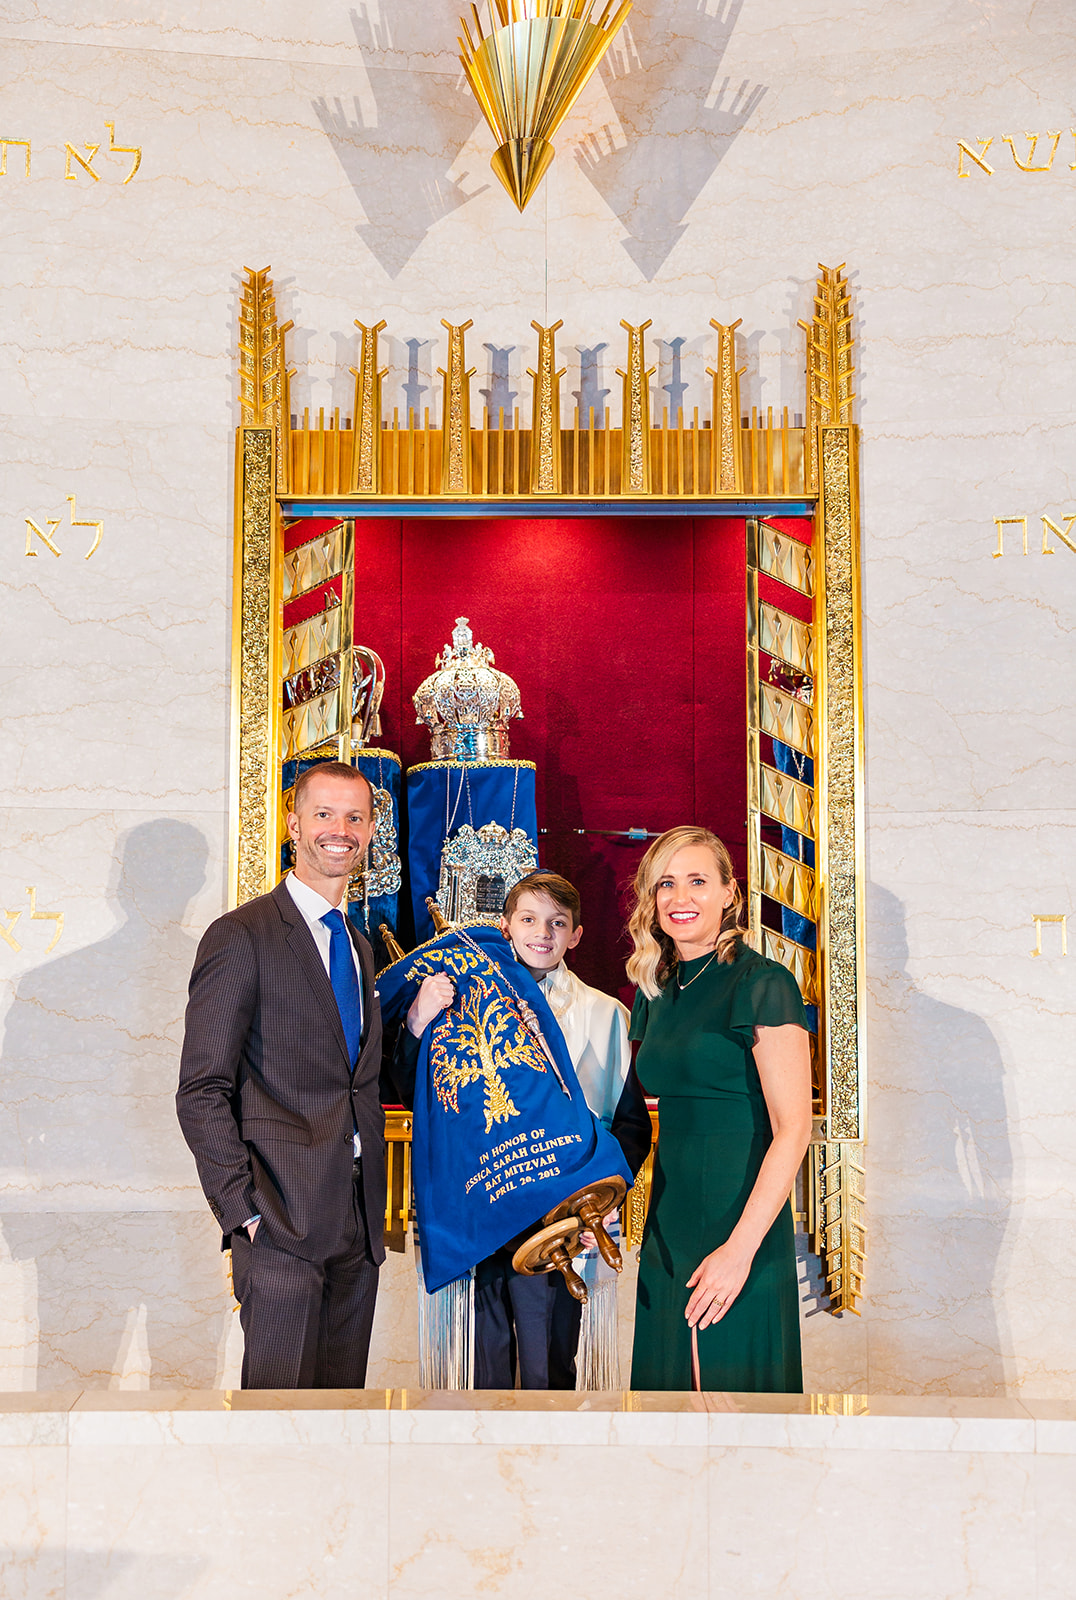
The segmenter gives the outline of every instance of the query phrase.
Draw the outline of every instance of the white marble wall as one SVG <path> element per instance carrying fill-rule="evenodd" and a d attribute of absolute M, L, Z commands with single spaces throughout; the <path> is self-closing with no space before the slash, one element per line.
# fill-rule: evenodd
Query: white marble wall
<path fill-rule="evenodd" d="M 33 140 L 30 178 L 18 146 L 7 153 L 0 335 L 5 801 L 0 907 L 18 951 L 0 940 L 0 1371 L 9 1387 L 212 1385 L 234 1369 L 235 1341 L 212 1230 L 169 1111 L 186 966 L 198 931 L 222 907 L 227 785 L 231 479 L 238 269 L 270 263 L 291 334 L 296 406 L 350 406 L 356 318 L 389 320 L 389 405 L 402 404 L 408 339 L 424 339 L 425 383 L 444 350 L 440 318 L 476 318 L 471 351 L 485 377 L 483 343 L 516 347 L 509 368 L 525 402 L 534 318 L 565 321 L 560 342 L 577 388 L 576 346 L 608 341 L 602 382 L 615 391 L 621 317 L 652 320 L 658 386 L 672 381 L 667 341 L 682 337 L 687 404 L 704 403 L 709 318 L 742 319 L 746 402 L 802 409 L 800 334 L 818 261 L 847 263 L 855 292 L 863 446 L 868 770 L 871 1247 L 864 1317 L 827 1318 L 804 1285 L 809 1385 L 909 1392 L 1072 1395 L 1074 1062 L 1070 1022 L 1076 952 L 1062 960 L 1055 926 L 1034 959 L 1033 913 L 1076 913 L 1071 695 L 1076 554 L 1040 555 L 1040 515 L 1075 511 L 1072 227 L 1076 205 L 1071 68 L 1076 18 L 1066 0 L 792 4 L 792 0 L 639 0 L 618 62 L 577 103 L 544 190 L 520 220 L 488 172 L 489 137 L 460 93 L 451 53 L 454 11 L 410 0 L 364 4 L 25 0 L 0 16 L 5 134 Z M 375 1381 L 397 1382 L 409 1312 L 404 1288 L 386 1297 Z M 1024 130 L 1063 131 L 1050 172 L 1021 172 L 1003 134 L 1025 160 Z M 992 559 L 995 516 L 1028 514 L 1030 551 Z M 957 142 L 987 139 L 994 173 L 957 178 Z M 22 554 L 30 516 L 63 551 Z M 63 178 L 68 140 L 103 173 Z M 143 161 L 108 153 L 107 120 Z M 30 918 L 27 885 L 64 926 Z M 103 540 L 68 524 L 102 519 Z"/>
<path fill-rule="evenodd" d="M 696 1600 L 811 1600 L 828 1586 L 854 1589 L 878 1600 L 1012 1600 L 1066 1600 L 1072 1591 L 1073 1406 L 1049 1402 L 877 1399 L 828 1412 L 817 1397 L 707 1395 L 455 1396 L 368 1390 L 324 1396 L 326 1404 L 302 1406 L 289 1394 L 19 1395 L 0 1406 L 0 1576 L 10 1600 L 180 1600 L 213 1600 L 238 1593 L 299 1594 L 334 1600 L 461 1600 L 474 1594 L 522 1600 L 547 1591 L 578 1600 L 609 1592 L 635 1600 L 661 1593 Z"/>

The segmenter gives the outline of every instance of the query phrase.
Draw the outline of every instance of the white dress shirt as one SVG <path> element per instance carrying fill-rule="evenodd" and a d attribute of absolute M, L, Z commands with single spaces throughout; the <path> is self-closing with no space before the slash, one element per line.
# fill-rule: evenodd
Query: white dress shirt
<path fill-rule="evenodd" d="M 346 904 L 334 905 L 315 890 L 297 878 L 294 871 L 290 871 L 285 880 L 288 891 L 310 930 L 316 944 L 327 974 L 330 975 L 331 930 L 321 919 L 330 911 L 339 909 L 346 918 Z M 361 996 L 363 992 L 363 973 L 357 950 L 352 941 L 351 948 Z M 365 995 L 362 1002 L 365 1008 Z"/>
<path fill-rule="evenodd" d="M 539 983 L 564 1035 L 573 1065 L 587 1104 L 609 1130 L 626 1081 L 631 1060 L 628 1032 L 629 1013 L 617 999 L 584 983 L 563 961 L 541 977 Z"/>

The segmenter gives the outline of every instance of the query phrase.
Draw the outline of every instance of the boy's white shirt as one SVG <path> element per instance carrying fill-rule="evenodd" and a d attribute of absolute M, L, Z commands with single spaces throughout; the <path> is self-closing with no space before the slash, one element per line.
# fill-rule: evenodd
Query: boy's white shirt
<path fill-rule="evenodd" d="M 624 1088 L 632 1057 L 628 1037 L 629 1012 L 617 999 L 584 983 L 563 962 L 537 980 L 564 1035 L 575 1072 L 587 1104 L 608 1131 Z M 605 1262 L 594 1246 L 574 1262 L 589 1287 L 618 1276 Z M 613 1239 L 620 1240 L 619 1220 L 608 1227 Z"/>
<path fill-rule="evenodd" d="M 605 1127 L 609 1129 L 623 1090 L 631 1060 L 628 1032 L 629 1012 L 618 1000 L 584 983 L 562 962 L 539 980 L 548 1003 L 562 1030 L 577 1077 L 588 1105 Z"/>

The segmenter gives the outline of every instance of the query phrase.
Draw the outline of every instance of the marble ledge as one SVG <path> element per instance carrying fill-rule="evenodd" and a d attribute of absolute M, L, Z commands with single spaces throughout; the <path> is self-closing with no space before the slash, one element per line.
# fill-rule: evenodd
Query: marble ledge
<path fill-rule="evenodd" d="M 521 1447 L 600 1446 L 872 1450 L 960 1453 L 1076 1454 L 1076 1404 L 1050 1400 L 851 1395 L 776 1395 L 618 1391 L 607 1393 L 450 1392 L 401 1389 L 355 1391 L 78 1391 L 0 1394 L 0 1447 L 48 1445 L 95 1448 L 205 1444 L 273 1446 L 337 1445 L 404 1445 Z"/>

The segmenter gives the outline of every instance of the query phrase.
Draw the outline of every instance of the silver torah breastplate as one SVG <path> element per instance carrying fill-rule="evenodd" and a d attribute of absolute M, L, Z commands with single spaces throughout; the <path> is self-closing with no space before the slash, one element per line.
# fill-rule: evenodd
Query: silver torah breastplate
<path fill-rule="evenodd" d="M 502 914 L 505 896 L 514 884 L 538 868 L 537 851 L 525 831 L 517 828 L 509 831 L 495 821 L 476 829 L 466 824 L 443 846 L 437 902 L 448 922 L 486 921 L 496 925 Z"/>
<path fill-rule="evenodd" d="M 397 830 L 393 822 L 392 796 L 387 789 L 373 785 L 375 827 L 368 853 L 367 865 L 350 876 L 349 899 L 389 897 L 399 893 L 402 881 L 402 870 L 398 847 Z"/>

